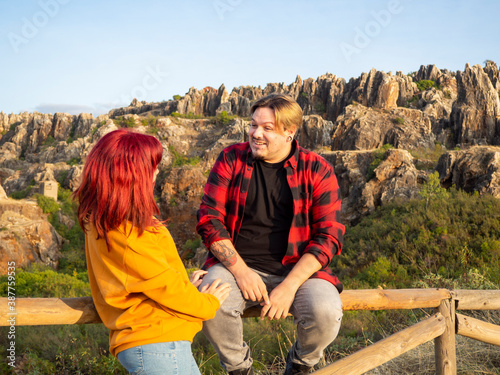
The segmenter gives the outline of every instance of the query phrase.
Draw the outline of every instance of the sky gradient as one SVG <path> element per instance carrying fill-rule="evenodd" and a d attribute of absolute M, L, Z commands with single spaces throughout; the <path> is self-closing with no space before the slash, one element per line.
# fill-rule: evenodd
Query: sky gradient
<path fill-rule="evenodd" d="M 452 71 L 463 70 L 466 63 L 483 65 L 488 58 L 500 65 L 500 39 L 496 30 L 500 5 L 499 0 L 419 0 L 335 0 L 331 1 L 191 0 L 180 1 L 154 0 L 135 1 L 123 0 L 52 0 L 24 1 L 0 0 L 0 110 L 6 113 L 33 112 L 53 113 L 58 112 L 103 114 L 114 108 L 128 105 L 133 98 L 155 102 L 171 99 L 173 95 L 183 95 L 192 87 L 199 89 L 209 86 L 217 88 L 224 83 L 228 91 L 238 86 L 263 86 L 271 82 L 292 83 L 299 74 L 302 79 L 315 78 L 328 72 L 348 80 L 372 69 L 407 73 L 418 70 L 421 65 L 435 64 L 438 68 Z"/>

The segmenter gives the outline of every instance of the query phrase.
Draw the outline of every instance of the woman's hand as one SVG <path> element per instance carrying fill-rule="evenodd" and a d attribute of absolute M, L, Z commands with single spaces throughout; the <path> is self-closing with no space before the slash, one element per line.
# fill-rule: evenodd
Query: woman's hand
<path fill-rule="evenodd" d="M 219 300 L 220 304 L 222 304 L 227 297 L 228 297 L 231 290 L 230 284 L 226 283 L 220 284 L 221 283 L 221 279 L 217 279 L 210 285 L 204 285 L 200 292 L 210 294 L 214 296 Z"/>
<path fill-rule="evenodd" d="M 189 280 L 194 286 L 198 288 L 202 282 L 202 280 L 205 274 L 209 273 L 208 272 L 203 270 L 197 270 L 192 272 L 189 278 Z"/>

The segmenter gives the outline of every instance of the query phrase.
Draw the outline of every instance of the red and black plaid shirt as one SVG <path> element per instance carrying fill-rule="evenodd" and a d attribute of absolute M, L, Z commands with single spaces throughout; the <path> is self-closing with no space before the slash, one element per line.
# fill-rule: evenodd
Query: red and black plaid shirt
<path fill-rule="evenodd" d="M 333 256 L 341 253 L 345 227 L 339 223 L 341 204 L 340 192 L 333 168 L 325 159 L 315 153 L 302 148 L 296 143 L 294 153 L 285 163 L 288 183 L 293 197 L 293 217 L 290 230 L 287 252 L 282 261 L 283 265 L 290 270 L 303 254 L 308 253 L 314 254 L 323 267 L 312 276 L 330 281 L 341 291 L 342 284 L 328 266 Z M 255 160 L 253 156 L 248 142 L 229 146 L 220 153 L 209 175 L 199 212 L 197 230 L 209 250 L 211 243 L 225 239 L 234 242 L 241 226 L 246 198 Z M 219 261 L 210 251 L 203 268 L 208 268 Z"/>

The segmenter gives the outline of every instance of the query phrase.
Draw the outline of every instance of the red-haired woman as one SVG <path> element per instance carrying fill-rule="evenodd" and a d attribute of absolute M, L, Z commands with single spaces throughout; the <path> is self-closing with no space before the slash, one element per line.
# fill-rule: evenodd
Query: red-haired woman
<path fill-rule="evenodd" d="M 181 261 L 170 233 L 153 215 L 159 213 L 153 194 L 154 185 L 163 149 L 160 143 L 155 137 L 121 129 L 107 134 L 99 140 L 87 157 L 82 176 L 82 183 L 74 193 L 79 202 L 78 219 L 86 235 L 86 252 L 88 272 L 92 295 L 96 308 L 103 322 L 110 330 L 110 351 L 130 373 L 151 374 L 200 374 L 191 352 L 191 343 L 194 336 L 202 327 L 202 321 L 213 318 L 221 303 L 227 298 L 230 287 L 218 280 L 205 289 L 198 291 L 204 271 L 195 271 L 189 278 Z"/>

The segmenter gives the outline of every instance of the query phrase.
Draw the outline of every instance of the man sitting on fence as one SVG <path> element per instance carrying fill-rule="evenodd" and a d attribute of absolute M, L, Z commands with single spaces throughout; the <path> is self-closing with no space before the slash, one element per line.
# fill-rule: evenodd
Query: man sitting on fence
<path fill-rule="evenodd" d="M 241 314 L 248 307 L 262 305 L 261 318 L 280 319 L 292 313 L 297 324 L 297 340 L 288 353 L 285 374 L 305 374 L 320 360 L 324 349 L 337 337 L 342 317 L 342 305 L 339 294 L 343 285 L 328 267 L 333 256 L 341 252 L 344 226 L 338 222 L 341 204 L 337 182 L 332 166 L 318 155 L 300 147 L 294 137 L 302 122 L 302 111 L 299 105 L 287 95 L 272 94 L 257 101 L 252 107 L 252 118 L 249 133 L 249 142 L 229 146 L 221 152 L 208 178 L 201 204 L 197 229 L 210 253 L 204 266 L 208 271 L 202 286 L 218 278 L 231 284 L 233 290 L 213 319 L 204 323 L 203 331 L 218 353 L 222 365 L 231 374 L 253 374 L 250 349 L 243 339 Z"/>

